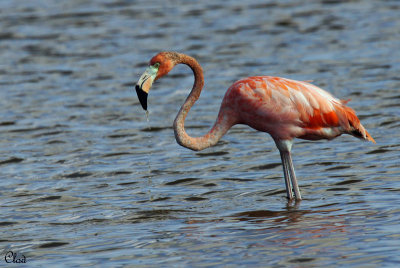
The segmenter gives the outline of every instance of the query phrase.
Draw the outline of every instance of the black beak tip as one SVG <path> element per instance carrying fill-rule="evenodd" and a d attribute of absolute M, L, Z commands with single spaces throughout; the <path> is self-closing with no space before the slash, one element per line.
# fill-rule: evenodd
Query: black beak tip
<path fill-rule="evenodd" d="M 136 85 L 136 92 L 138 96 L 138 98 L 140 102 L 143 109 L 147 111 L 147 101 L 148 93 L 147 93 L 141 89 L 139 85 Z"/>

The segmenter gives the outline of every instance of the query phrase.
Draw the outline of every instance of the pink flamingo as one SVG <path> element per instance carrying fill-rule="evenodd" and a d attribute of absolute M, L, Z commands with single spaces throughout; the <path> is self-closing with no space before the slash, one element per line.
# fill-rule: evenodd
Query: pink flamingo
<path fill-rule="evenodd" d="M 223 99 L 216 122 L 208 133 L 201 137 L 191 137 L 185 132 L 184 121 L 189 111 L 199 97 L 204 84 L 203 71 L 198 62 L 192 57 L 176 52 L 161 52 L 152 58 L 147 69 L 140 78 L 136 86 L 136 91 L 143 109 L 147 111 L 147 99 L 148 93 L 154 81 L 164 76 L 178 64 L 186 64 L 192 69 L 195 79 L 192 90 L 177 115 L 173 125 L 176 141 L 182 146 L 197 151 L 207 148 L 216 144 L 227 131 L 235 124 L 245 124 L 259 131 L 266 132 L 272 136 L 280 152 L 283 168 L 287 196 L 289 200 L 293 199 L 293 190 L 295 199 L 302 200 L 292 161 L 291 150 L 293 139 L 298 138 L 307 140 L 332 139 L 343 134 L 349 134 L 363 140 L 375 141 L 361 124 L 354 110 L 345 105 L 348 101 L 340 100 L 334 97 L 329 93 L 307 82 L 297 81 L 278 77 L 262 76 L 249 77 L 235 82 L 227 91 Z"/>

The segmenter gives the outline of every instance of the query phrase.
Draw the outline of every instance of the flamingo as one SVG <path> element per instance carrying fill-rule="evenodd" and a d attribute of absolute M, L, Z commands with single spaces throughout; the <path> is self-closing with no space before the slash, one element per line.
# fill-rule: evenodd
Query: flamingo
<path fill-rule="evenodd" d="M 192 89 L 177 115 L 173 124 L 174 132 L 177 143 L 182 146 L 195 151 L 203 150 L 216 144 L 231 127 L 237 124 L 245 124 L 256 130 L 269 133 L 273 139 L 280 153 L 283 169 L 287 199 L 292 200 L 302 200 L 292 161 L 291 150 L 294 138 L 309 140 L 316 140 L 325 139 L 330 140 L 343 134 L 349 134 L 360 139 L 375 142 L 371 136 L 363 126 L 352 108 L 346 106 L 348 100 L 339 100 L 326 91 L 308 82 L 269 76 L 255 76 L 238 80 L 229 87 L 222 101 L 217 118 L 212 128 L 202 137 L 192 137 L 187 134 L 184 127 L 185 119 L 190 109 L 198 99 L 204 85 L 203 71 L 196 59 L 185 54 L 174 52 L 160 52 L 151 59 L 148 67 L 139 80 L 136 86 L 137 95 L 143 109 L 147 111 L 147 97 L 153 82 L 164 76 L 178 64 L 186 64 L 191 68 L 194 74 L 194 84 Z"/>

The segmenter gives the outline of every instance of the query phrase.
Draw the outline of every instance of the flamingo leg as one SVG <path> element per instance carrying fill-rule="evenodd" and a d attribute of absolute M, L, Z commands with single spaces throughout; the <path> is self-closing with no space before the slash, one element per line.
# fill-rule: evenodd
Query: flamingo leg
<path fill-rule="evenodd" d="M 284 140 L 274 139 L 275 142 L 280 153 L 282 161 L 283 169 L 285 179 L 285 183 L 287 194 L 288 199 L 293 199 L 293 192 L 294 190 L 294 195 L 296 200 L 301 200 L 301 196 L 294 169 L 291 156 L 292 140 Z"/>
<path fill-rule="evenodd" d="M 287 160 L 289 168 L 290 177 L 294 192 L 294 193 L 296 200 L 300 200 L 302 199 L 301 196 L 297 180 L 294 169 L 292 161 L 291 152 L 289 151 L 285 153 L 287 153 Z"/>
<path fill-rule="evenodd" d="M 283 170 L 285 182 L 287 197 L 289 200 L 293 199 L 293 195 L 292 188 L 290 181 L 288 163 L 287 158 L 285 155 L 286 152 L 280 150 L 280 152 L 282 163 Z"/>

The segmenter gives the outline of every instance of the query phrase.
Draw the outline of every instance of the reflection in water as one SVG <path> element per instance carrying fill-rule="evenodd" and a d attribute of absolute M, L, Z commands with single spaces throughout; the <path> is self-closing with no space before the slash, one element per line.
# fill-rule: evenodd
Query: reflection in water
<path fill-rule="evenodd" d="M 266 210 L 241 212 L 227 217 L 207 221 L 205 220 L 192 220 L 186 221 L 187 225 L 181 228 L 184 238 L 183 244 L 188 242 L 203 245 L 209 242 L 215 244 L 218 240 L 221 244 L 222 248 L 230 249 L 231 253 L 227 253 L 227 256 L 234 254 L 235 249 L 243 247 L 256 252 L 258 256 L 264 256 L 264 254 L 274 254 L 286 256 L 284 263 L 317 263 L 324 260 L 326 255 L 337 247 L 345 247 L 348 242 L 348 235 L 353 234 L 362 235 L 360 227 L 351 226 L 346 219 L 346 215 L 329 215 L 333 210 L 300 210 L 297 208 L 287 208 L 286 210 L 278 211 L 270 211 Z M 212 247 L 204 249 L 211 260 L 215 254 Z M 351 257 L 352 254 L 350 250 L 347 256 L 343 254 L 342 258 Z M 216 226 L 210 230 L 203 226 L 211 225 Z M 299 250 L 298 255 L 293 252 Z M 228 239 L 235 236 L 234 240 Z M 241 263 L 247 263 L 244 259 Z"/>

